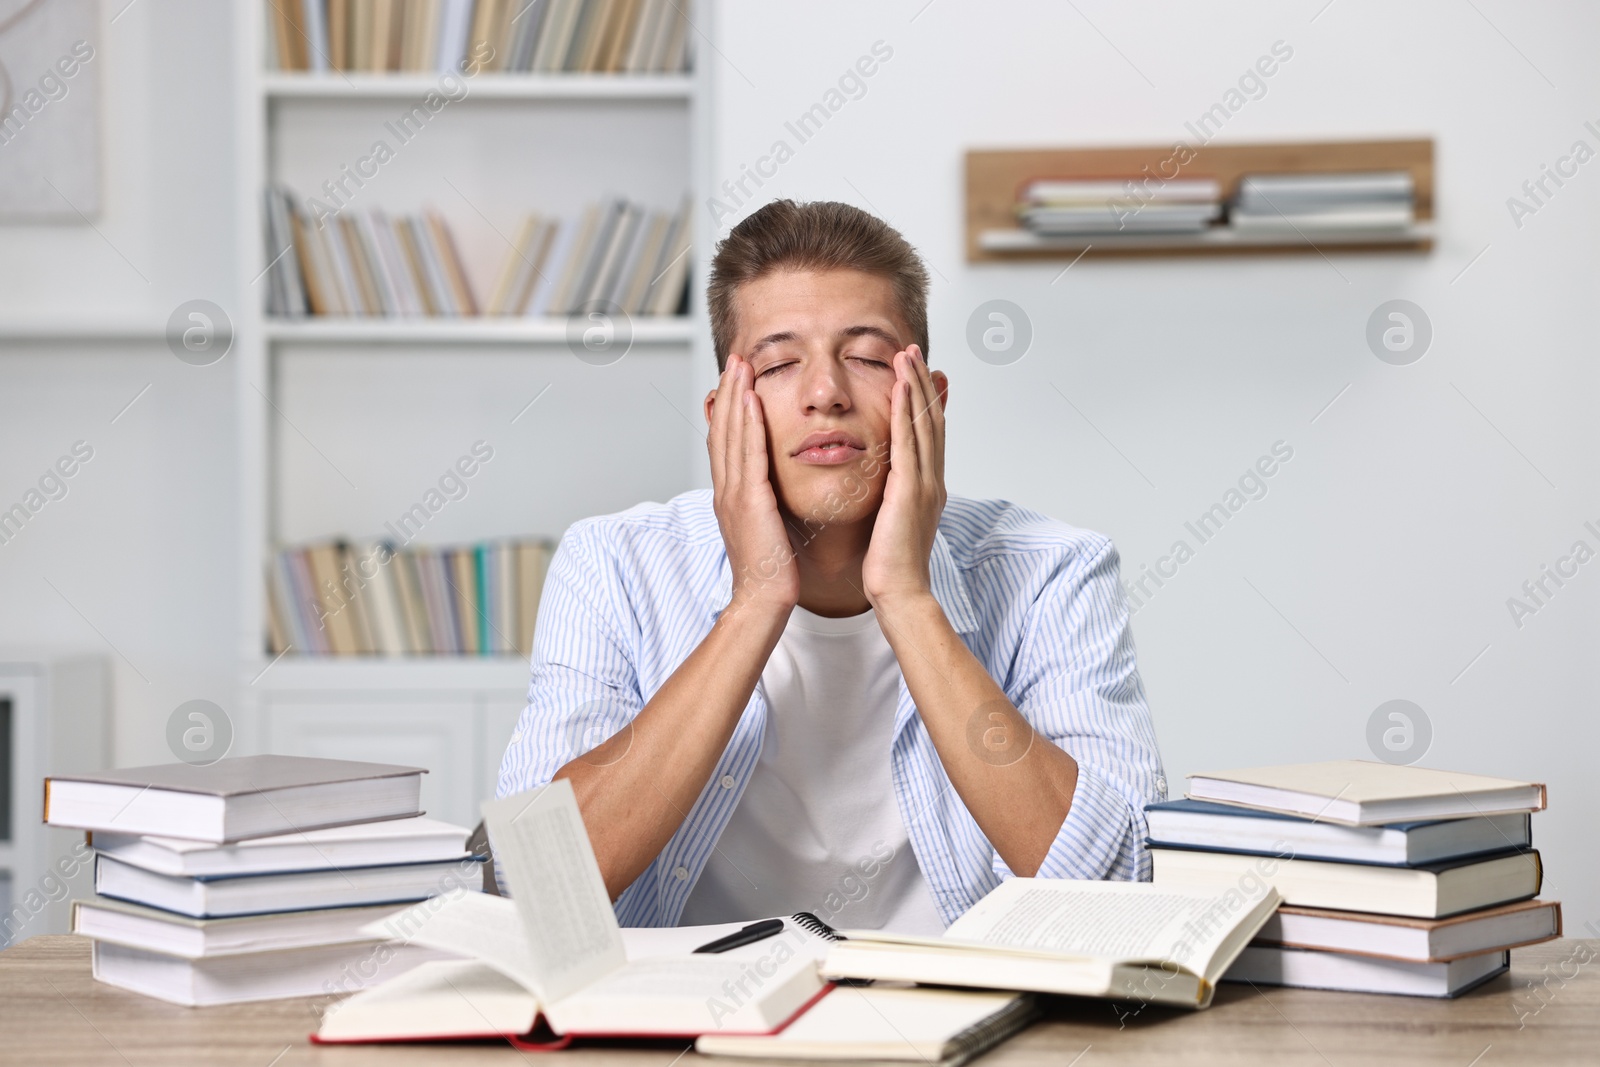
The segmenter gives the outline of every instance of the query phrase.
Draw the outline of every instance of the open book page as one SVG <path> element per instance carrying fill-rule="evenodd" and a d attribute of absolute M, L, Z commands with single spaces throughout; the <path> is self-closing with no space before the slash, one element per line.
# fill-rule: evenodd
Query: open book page
<path fill-rule="evenodd" d="M 539 1004 L 530 992 L 495 969 L 477 960 L 431 961 L 335 1004 L 325 1013 L 317 1035 L 320 1041 L 349 1041 L 488 1036 L 526 1033 L 533 1028 Z"/>
<path fill-rule="evenodd" d="M 515 904 L 508 899 L 468 890 L 425 900 L 397 914 L 365 925 L 361 931 L 371 936 L 413 942 L 483 961 L 522 986 L 532 994 L 541 986 L 540 972 L 531 954 Z"/>
<path fill-rule="evenodd" d="M 534 968 L 542 983 L 534 991 L 545 1004 L 561 999 L 623 965 L 626 957 L 619 928 L 569 782 L 559 779 L 542 788 L 483 803 L 482 810 L 495 856 L 501 862 Z"/>
<path fill-rule="evenodd" d="M 1124 961 L 1166 960 L 1204 976 L 1212 959 L 1236 930 L 1274 890 L 1258 879 L 1251 896 L 1239 888 L 1222 894 L 1211 891 L 1181 891 L 1151 884 L 1016 878 L 1003 883 L 948 928 L 947 939 Z M 1255 924 L 1266 921 L 1262 913 Z"/>
<path fill-rule="evenodd" d="M 1229 947 L 1242 923 L 1246 940 L 1270 914 L 1280 896 L 1260 881 L 1248 895 L 1242 887 L 1222 893 L 1209 890 L 1179 890 L 1142 883 L 1016 878 L 1002 883 L 950 926 L 942 937 L 932 938 L 868 930 L 843 930 L 846 938 L 920 946 L 950 948 L 966 947 L 1022 955 L 1092 959 L 1103 963 L 1166 960 L 1204 976 L 1220 948 Z"/>
<path fill-rule="evenodd" d="M 794 1013 L 824 987 L 811 957 L 796 954 L 787 943 L 774 938 L 725 953 L 650 957 L 631 961 L 571 996 L 546 1006 L 546 1015 L 556 1032 L 693 1034 L 722 1031 L 768 1032 Z M 762 955 L 748 954 L 765 946 Z"/>

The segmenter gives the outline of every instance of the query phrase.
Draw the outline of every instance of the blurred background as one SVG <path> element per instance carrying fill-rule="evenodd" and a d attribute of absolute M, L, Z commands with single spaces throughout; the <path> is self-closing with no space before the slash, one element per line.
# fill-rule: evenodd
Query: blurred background
<path fill-rule="evenodd" d="M 1380 759 L 1547 782 L 1551 808 L 1534 819 L 1547 882 L 1578 937 L 1600 922 L 1600 863 L 1587 845 L 1598 812 L 1600 519 L 1593 338 L 1600 189 L 1599 12 L 1583 5 L 1476 0 L 1385 5 L 1350 0 L 1126 6 L 1107 2 L 639 3 L 587 37 L 578 10 L 557 44 L 540 34 L 566 7 L 508 3 L 493 22 L 321 26 L 260 0 L 0 0 L 0 620 L 0 713 L 5 717 L 4 910 L 25 899 L 72 837 L 38 833 L 39 778 L 78 766 L 164 763 L 195 744 L 422 764 L 429 813 L 471 825 L 520 711 L 541 566 L 568 523 L 709 484 L 699 400 L 717 377 L 701 297 L 710 251 L 731 225 L 772 197 L 844 200 L 882 216 L 919 248 L 932 274 L 930 363 L 950 375 L 948 489 L 958 495 L 1007 498 L 1115 539 L 1172 795 L 1193 771 L 1337 758 Z M 392 584 L 329 599 L 381 540 L 407 548 Z M 1244 177 L 1354 173 L 1381 177 L 1331 194 Z M 41 904 L 15 933 L 41 932 L 64 917 Z"/>

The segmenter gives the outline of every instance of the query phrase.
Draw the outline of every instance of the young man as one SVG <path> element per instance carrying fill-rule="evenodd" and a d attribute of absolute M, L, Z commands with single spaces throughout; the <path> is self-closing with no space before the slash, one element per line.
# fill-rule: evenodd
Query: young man
<path fill-rule="evenodd" d="M 1108 540 L 1006 502 L 947 497 L 943 479 L 948 376 L 927 368 L 926 268 L 899 232 L 849 204 L 775 201 L 740 222 L 718 246 L 707 296 L 721 381 L 704 402 L 713 487 L 572 525 L 549 566 L 534 645 L 530 697 L 501 765 L 501 796 L 568 778 L 622 925 L 640 926 L 722 922 L 810 911 L 834 925 L 937 933 L 1007 876 L 1148 879 L 1143 804 L 1165 798 L 1165 782 L 1137 668 L 1115 551 Z"/>

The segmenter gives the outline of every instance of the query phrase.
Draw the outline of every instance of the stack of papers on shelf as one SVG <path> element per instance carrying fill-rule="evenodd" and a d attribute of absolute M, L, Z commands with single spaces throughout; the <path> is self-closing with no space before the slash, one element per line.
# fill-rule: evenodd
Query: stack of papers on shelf
<path fill-rule="evenodd" d="M 1284 903 L 1226 973 L 1225 980 L 1428 996 L 1455 996 L 1506 971 L 1509 949 L 1561 936 L 1560 904 L 1536 899 L 1542 879 L 1541 857 L 1531 846 L 1530 813 L 1545 807 L 1545 788 L 1535 783 L 1363 761 L 1332 761 L 1191 775 L 1189 798 L 1146 807 L 1156 886 L 1213 889 L 1265 880 L 1281 892 Z"/>
<path fill-rule="evenodd" d="M 202 1005 L 346 992 L 448 954 L 398 943 L 384 924 L 409 903 L 480 886 L 482 858 L 465 851 L 469 830 L 422 817 L 417 811 L 422 768 L 270 755 L 224 759 L 203 767 L 184 763 L 47 779 L 46 819 L 52 825 L 88 828 L 95 851 L 95 897 L 73 902 L 73 932 L 93 938 L 93 974 L 99 981 L 179 1004 Z"/>
<path fill-rule="evenodd" d="M 1266 234 L 1405 230 L 1414 223 L 1414 182 L 1408 171 L 1383 171 L 1379 172 L 1245 175 L 1241 180 L 1229 213 L 1229 224 L 1240 234 Z"/>
<path fill-rule="evenodd" d="M 1221 189 L 1213 179 L 1177 179 L 1158 183 L 1142 178 L 1093 180 L 1065 179 L 1034 180 L 1023 187 L 1017 208 L 1018 219 L 1029 232 L 1046 237 L 1131 233 L 1196 233 L 1204 230 L 1221 215 Z"/>

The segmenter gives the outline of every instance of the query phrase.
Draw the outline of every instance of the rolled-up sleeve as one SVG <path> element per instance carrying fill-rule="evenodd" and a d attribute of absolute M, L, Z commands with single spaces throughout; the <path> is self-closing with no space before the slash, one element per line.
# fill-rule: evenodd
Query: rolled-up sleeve
<path fill-rule="evenodd" d="M 1113 544 L 1099 537 L 1091 551 L 1069 554 L 1053 572 L 1031 608 L 1007 695 L 1036 731 L 1076 758 L 1078 777 L 1070 809 L 1037 872 L 1038 877 L 1126 880 L 1150 879 L 1144 805 L 1165 798 L 1165 784 L 1154 728 L 1137 668 L 1126 598 L 1119 580 L 1119 559 Z M 1007 879 L 1015 875 L 996 852 L 991 863 L 997 876 Z"/>

